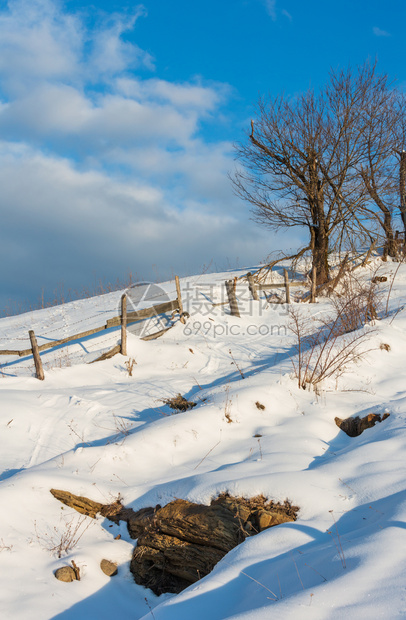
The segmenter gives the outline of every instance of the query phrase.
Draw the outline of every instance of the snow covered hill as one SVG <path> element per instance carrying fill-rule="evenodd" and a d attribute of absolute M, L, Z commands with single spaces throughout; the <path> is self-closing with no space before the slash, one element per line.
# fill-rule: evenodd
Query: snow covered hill
<path fill-rule="evenodd" d="M 185 327 L 179 322 L 160 339 L 146 342 L 129 333 L 127 358 L 120 355 L 91 365 L 87 363 L 118 342 L 120 330 L 112 330 L 43 354 L 45 381 L 34 379 L 32 358 L 5 358 L 0 379 L 0 506 L 0 617 L 15 620 L 81 619 L 206 620 L 323 619 L 406 618 L 406 367 L 406 265 L 400 265 L 385 313 L 389 287 L 398 264 L 380 263 L 379 274 L 388 276 L 388 282 L 379 285 L 384 295 L 383 312 L 368 340 L 369 353 L 337 380 L 326 381 L 318 394 L 299 389 L 291 366 L 296 354 L 286 306 L 254 302 L 240 290 L 241 318 L 230 317 L 225 306 L 211 304 L 222 300 L 223 282 L 235 274 L 207 274 L 181 281 L 186 310 L 191 314 Z M 280 525 L 250 538 L 227 554 L 210 574 L 178 595 L 156 595 L 134 583 L 129 567 L 134 541 L 129 538 L 125 525 L 113 525 L 103 518 L 85 519 L 53 498 L 50 488 L 63 489 L 107 504 L 121 496 L 123 503 L 136 509 L 168 503 L 177 497 L 206 504 L 221 492 L 248 497 L 260 494 L 277 501 L 288 499 L 300 508 L 297 522 Z M 25 348 L 29 329 L 34 329 L 40 343 L 95 327 L 116 314 L 121 292 L 0 320 L 0 348 Z M 390 418 L 352 439 L 337 428 L 333 418 L 388 412 Z M 56 569 L 75 560 L 83 575 L 80 581 L 61 583 L 53 577 Z M 175 415 L 163 400 L 179 393 L 199 404 L 192 410 Z M 316 317 L 328 312 L 330 301 L 323 297 L 317 304 L 297 306 Z M 118 577 L 108 578 L 98 567 L 103 557 L 119 563 Z M 73 547 L 59 558 L 54 549 L 74 529 Z M 377 263 L 359 273 L 367 281 Z M 173 298 L 174 282 L 160 285 Z M 132 358 L 136 363 L 131 377 L 125 363 Z"/>

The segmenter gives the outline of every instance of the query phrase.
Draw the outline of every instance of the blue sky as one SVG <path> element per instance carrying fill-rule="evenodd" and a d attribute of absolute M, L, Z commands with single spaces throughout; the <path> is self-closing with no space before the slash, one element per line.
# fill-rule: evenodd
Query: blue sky
<path fill-rule="evenodd" d="M 0 249 L 2 266 L 0 309 L 12 301 L 36 302 L 43 288 L 49 298 L 61 285 L 66 290 L 92 286 L 99 278 L 112 281 L 131 272 L 140 279 L 153 280 L 199 272 L 205 264 L 217 269 L 255 264 L 277 249 L 298 246 L 301 231 L 277 236 L 251 222 L 249 207 L 233 196 L 227 174 L 233 169 L 233 142 L 243 140 L 259 94 L 295 93 L 324 84 L 330 67 L 356 65 L 376 56 L 379 70 L 388 73 L 403 90 L 406 84 L 405 48 L 403 44 L 406 7 L 404 0 L 340 2 L 289 0 L 147 0 L 141 4 L 118 1 L 86 3 L 76 0 L 12 0 L 0 3 L 0 158 L 1 208 Z"/>

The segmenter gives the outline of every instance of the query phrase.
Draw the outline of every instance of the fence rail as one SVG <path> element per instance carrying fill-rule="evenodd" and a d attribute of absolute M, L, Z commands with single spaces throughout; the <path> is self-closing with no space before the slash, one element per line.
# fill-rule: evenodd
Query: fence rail
<path fill-rule="evenodd" d="M 150 318 L 154 316 L 179 309 L 179 303 L 177 298 L 176 300 L 167 302 L 153 306 L 152 307 L 140 310 L 139 311 L 127 312 L 127 324 L 136 322 Z M 114 327 L 121 326 L 122 320 L 122 316 L 117 316 L 107 320 L 106 327 L 107 329 Z"/>
<path fill-rule="evenodd" d="M 28 331 L 31 344 L 30 348 L 22 350 L 18 350 L 4 349 L 0 350 L 0 356 L 17 356 L 21 357 L 30 356 L 34 357 L 36 373 L 37 378 L 43 380 L 44 376 L 41 359 L 39 354 L 44 351 L 49 350 L 68 343 L 73 342 L 115 327 L 122 327 L 121 338 L 121 343 L 102 355 L 94 361 L 99 361 L 111 357 L 115 354 L 120 352 L 126 355 L 126 339 L 123 335 L 126 329 L 127 325 L 131 324 L 166 313 L 175 311 L 179 312 L 180 320 L 184 322 L 184 318 L 180 287 L 178 278 L 176 275 L 176 281 L 177 299 L 156 305 L 136 311 L 127 312 L 126 294 L 122 295 L 121 311 L 121 315 L 112 317 L 102 326 L 90 329 L 61 339 L 48 342 L 38 346 L 35 334 L 33 330 Z M 143 337 L 142 340 L 151 340 L 159 337 L 171 328 L 169 327 Z"/>

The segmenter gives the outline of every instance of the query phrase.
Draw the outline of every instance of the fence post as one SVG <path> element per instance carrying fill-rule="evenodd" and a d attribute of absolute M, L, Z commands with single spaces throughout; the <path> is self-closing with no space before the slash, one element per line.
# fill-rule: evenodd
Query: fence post
<path fill-rule="evenodd" d="M 310 302 L 315 304 L 316 300 L 316 289 L 317 277 L 317 273 L 316 266 L 312 266 L 312 274 L 311 279 L 312 277 L 311 290 L 311 297 Z"/>
<path fill-rule="evenodd" d="M 122 355 L 127 356 L 127 295 L 124 293 L 121 298 L 121 344 L 120 351 Z"/>
<path fill-rule="evenodd" d="M 248 272 L 246 277 L 248 281 L 249 289 L 254 300 L 260 301 L 259 300 L 259 295 L 258 297 L 257 287 L 254 281 L 254 279 L 251 272 Z"/>
<path fill-rule="evenodd" d="M 34 331 L 30 329 L 29 334 L 31 345 L 32 352 L 36 371 L 36 377 L 40 380 L 44 380 L 44 373 L 40 356 L 37 342 Z"/>
<path fill-rule="evenodd" d="M 286 295 L 286 303 L 289 304 L 290 304 L 290 298 L 289 279 L 288 272 L 285 268 L 284 270 L 284 279 Z"/>
<path fill-rule="evenodd" d="M 180 285 L 179 278 L 176 274 L 175 279 L 177 293 L 178 311 L 179 309 L 180 320 L 182 324 L 185 324 L 185 319 L 183 311 L 183 306 L 181 294 L 181 290 Z"/>
<path fill-rule="evenodd" d="M 234 316 L 240 317 L 240 314 L 236 297 L 235 289 L 236 283 L 236 279 L 232 280 L 229 280 L 225 282 L 226 289 L 228 297 L 230 308 L 231 315 Z"/>

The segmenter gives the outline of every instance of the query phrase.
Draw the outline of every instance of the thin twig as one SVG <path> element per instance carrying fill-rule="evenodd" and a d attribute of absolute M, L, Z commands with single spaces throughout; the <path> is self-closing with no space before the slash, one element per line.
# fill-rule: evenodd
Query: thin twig
<path fill-rule="evenodd" d="M 327 579 L 318 571 L 311 566 L 309 564 L 305 563 L 306 566 L 312 570 L 322 578 L 324 582 L 327 582 Z"/>
<path fill-rule="evenodd" d="M 201 464 L 214 449 L 218 446 L 221 441 L 221 438 L 207 453 L 199 463 L 198 463 L 194 469 L 194 470 L 198 468 Z"/>
<path fill-rule="evenodd" d="M 387 300 L 386 305 L 385 314 L 387 317 L 388 313 L 388 309 L 391 292 L 397 273 L 402 263 L 400 261 L 396 269 L 389 288 Z"/>
<path fill-rule="evenodd" d="M 297 574 L 303 589 L 304 591 L 305 589 L 302 580 L 300 576 L 300 574 L 295 560 L 294 559 L 292 552 L 290 552 L 290 554 L 292 558 L 292 560 L 296 569 Z"/>
<path fill-rule="evenodd" d="M 229 353 L 233 361 L 233 362 L 238 370 L 240 374 L 242 379 L 245 379 L 245 377 L 243 373 L 237 363 L 231 351 L 231 349 L 229 349 Z"/>

